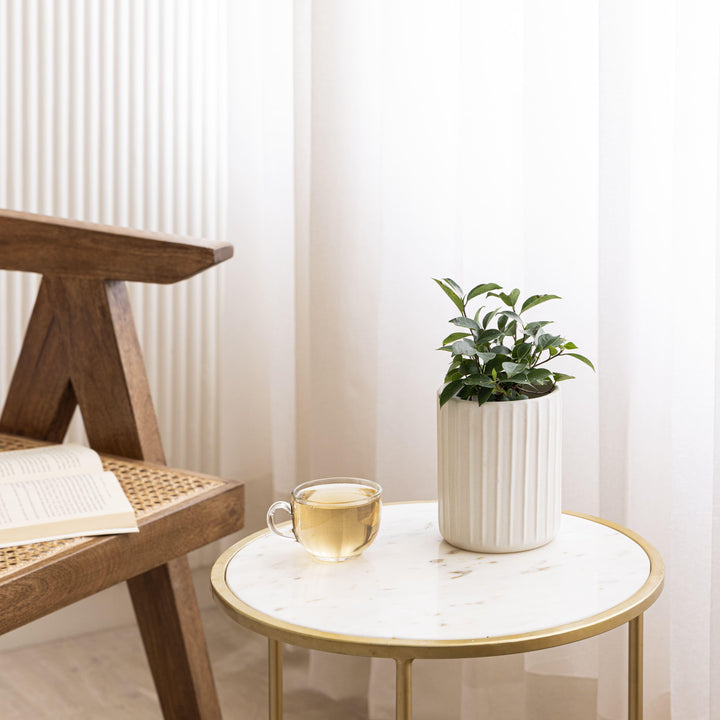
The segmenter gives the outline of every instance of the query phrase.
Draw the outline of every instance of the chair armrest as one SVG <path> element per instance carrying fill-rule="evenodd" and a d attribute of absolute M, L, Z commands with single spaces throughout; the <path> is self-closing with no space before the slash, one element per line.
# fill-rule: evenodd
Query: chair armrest
<path fill-rule="evenodd" d="M 183 280 L 232 257 L 233 247 L 228 243 L 210 243 L 200 239 L 115 227 L 0 209 L 0 269 L 33 272 L 45 275 L 66 275 L 107 280 L 120 280 L 167 284 Z"/>

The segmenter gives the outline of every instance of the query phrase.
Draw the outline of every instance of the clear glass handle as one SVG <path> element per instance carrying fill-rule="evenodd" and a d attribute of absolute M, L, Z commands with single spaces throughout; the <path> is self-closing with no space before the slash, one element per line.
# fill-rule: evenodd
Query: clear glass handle
<path fill-rule="evenodd" d="M 272 504 L 268 510 L 266 518 L 269 529 L 279 536 L 295 541 L 297 540 L 292 528 L 289 533 L 281 531 L 276 524 L 275 519 L 275 513 L 279 510 L 284 510 L 289 514 L 292 520 L 293 515 L 291 505 L 285 501 L 277 501 Z"/>

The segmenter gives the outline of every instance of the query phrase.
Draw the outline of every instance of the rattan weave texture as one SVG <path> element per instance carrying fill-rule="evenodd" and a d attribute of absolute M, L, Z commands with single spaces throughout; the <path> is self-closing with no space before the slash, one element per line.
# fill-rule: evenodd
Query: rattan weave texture
<path fill-rule="evenodd" d="M 191 497 L 223 485 L 222 481 L 209 477 L 162 467 L 147 467 L 136 463 L 101 456 L 105 469 L 113 472 L 121 484 L 139 519 L 180 503 Z M 72 538 L 0 549 L 0 579 L 74 547 L 90 542 L 93 538 Z M 23 438 L 0 434 L 0 452 L 35 447 L 41 443 Z"/>

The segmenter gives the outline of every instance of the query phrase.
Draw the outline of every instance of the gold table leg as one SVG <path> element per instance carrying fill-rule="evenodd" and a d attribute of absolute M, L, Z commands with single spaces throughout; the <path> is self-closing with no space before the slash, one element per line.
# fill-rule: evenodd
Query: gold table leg
<path fill-rule="evenodd" d="M 402 660 L 398 659 L 396 662 L 396 720 L 412 720 L 412 659 Z"/>
<path fill-rule="evenodd" d="M 628 676 L 628 720 L 642 720 L 643 714 L 643 615 L 641 614 L 629 622 L 629 653 Z"/>
<path fill-rule="evenodd" d="M 270 720 L 282 720 L 283 714 L 283 688 L 282 665 L 282 644 L 275 640 L 269 638 L 269 716 Z"/>

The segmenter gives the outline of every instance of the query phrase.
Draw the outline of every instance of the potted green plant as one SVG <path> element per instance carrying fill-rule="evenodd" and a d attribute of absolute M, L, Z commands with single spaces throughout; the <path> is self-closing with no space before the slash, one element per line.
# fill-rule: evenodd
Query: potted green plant
<path fill-rule="evenodd" d="M 573 377 L 555 370 L 551 362 L 560 357 L 570 356 L 594 369 L 592 361 L 577 352 L 576 344 L 549 330 L 550 320 L 527 320 L 527 311 L 558 296 L 549 294 L 528 296 L 521 304 L 519 288 L 506 294 L 497 283 L 480 283 L 466 294 L 451 278 L 434 279 L 461 313 L 449 321 L 457 329 L 444 339 L 439 349 L 451 355 L 444 385 L 438 395 L 438 487 L 440 532 L 454 546 L 481 552 L 512 552 L 536 548 L 552 540 L 559 530 L 561 515 L 561 396 L 557 383 Z M 470 305 L 480 305 L 472 312 Z"/>

